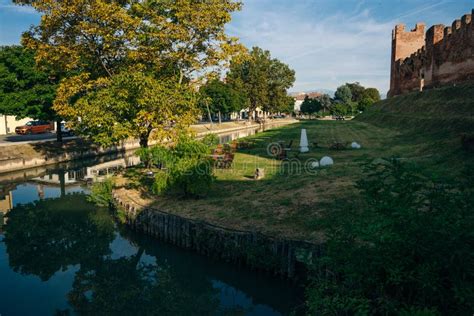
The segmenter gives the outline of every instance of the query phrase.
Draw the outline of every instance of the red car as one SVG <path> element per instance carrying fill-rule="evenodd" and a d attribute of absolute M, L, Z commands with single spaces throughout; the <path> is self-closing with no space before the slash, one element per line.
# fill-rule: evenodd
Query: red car
<path fill-rule="evenodd" d="M 22 126 L 16 127 L 15 132 L 19 135 L 28 135 L 33 134 L 48 133 L 52 131 L 53 130 L 53 126 L 51 123 L 43 121 L 31 121 Z"/>

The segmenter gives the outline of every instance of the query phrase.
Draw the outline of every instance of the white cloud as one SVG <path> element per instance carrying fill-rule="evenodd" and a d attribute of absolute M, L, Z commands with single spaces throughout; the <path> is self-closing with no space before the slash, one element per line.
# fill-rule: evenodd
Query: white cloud
<path fill-rule="evenodd" d="M 242 42 L 248 46 L 258 46 L 271 51 L 272 55 L 287 63 L 296 71 L 297 79 L 293 90 L 330 89 L 335 90 L 338 86 L 347 82 L 359 81 L 362 85 L 375 87 L 385 94 L 389 87 L 391 43 L 391 31 L 395 24 L 402 18 L 430 10 L 448 2 L 443 1 L 433 4 L 412 8 L 405 13 L 388 21 L 380 21 L 377 16 L 364 1 L 357 2 L 353 11 L 336 10 L 331 14 L 322 11 L 328 3 L 307 0 L 303 1 L 283 1 L 249 0 L 244 2 L 243 11 L 235 15 L 235 20 L 228 28 L 230 33 L 241 38 Z"/>
<path fill-rule="evenodd" d="M 0 1 L 0 11 L 7 11 L 20 13 L 27 14 L 37 14 L 37 11 L 31 7 L 27 6 L 16 5 L 9 3 L 1 3 Z"/>

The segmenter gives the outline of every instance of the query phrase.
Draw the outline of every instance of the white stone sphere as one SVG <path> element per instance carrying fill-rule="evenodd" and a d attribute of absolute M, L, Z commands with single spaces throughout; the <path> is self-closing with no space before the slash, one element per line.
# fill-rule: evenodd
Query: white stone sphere
<path fill-rule="evenodd" d="M 320 161 L 320 166 L 324 167 L 325 166 L 329 166 L 334 164 L 334 162 L 332 158 L 327 156 L 323 157 Z"/>
<path fill-rule="evenodd" d="M 352 142 L 351 147 L 354 149 L 360 149 L 361 147 L 361 145 L 356 142 Z"/>

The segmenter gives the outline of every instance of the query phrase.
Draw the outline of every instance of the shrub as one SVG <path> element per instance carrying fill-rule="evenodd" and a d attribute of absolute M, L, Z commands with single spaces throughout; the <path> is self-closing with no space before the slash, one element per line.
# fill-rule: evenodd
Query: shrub
<path fill-rule="evenodd" d="M 364 111 L 366 110 L 376 102 L 372 99 L 367 97 L 363 99 L 358 103 L 357 108 L 360 111 Z"/>
<path fill-rule="evenodd" d="M 316 314 L 397 314 L 403 310 L 405 315 L 468 314 L 474 310 L 474 235 L 471 230 L 474 224 L 472 188 L 468 178 L 464 183 L 454 186 L 439 182 L 419 174 L 416 167 L 393 161 L 385 165 L 371 166 L 367 175 L 357 186 L 361 193 L 361 207 L 354 207 L 354 200 L 340 210 L 332 210 L 326 214 L 328 239 L 323 257 L 313 265 L 312 281 L 307 293 L 309 311 Z"/>
<path fill-rule="evenodd" d="M 113 200 L 112 193 L 114 181 L 109 178 L 102 182 L 97 182 L 93 184 L 91 189 L 91 193 L 88 197 L 88 201 L 89 201 L 101 207 L 108 207 L 113 204 Z"/>
<path fill-rule="evenodd" d="M 344 104 L 340 103 L 338 103 L 331 107 L 331 113 L 332 115 L 343 116 L 348 112 L 348 106 Z"/>
<path fill-rule="evenodd" d="M 217 146 L 219 143 L 219 137 L 215 134 L 208 134 L 202 139 L 202 143 L 209 147 L 210 148 Z"/>
<path fill-rule="evenodd" d="M 170 189 L 183 194 L 188 197 L 201 197 L 207 194 L 214 180 L 214 177 L 212 173 L 212 162 L 207 159 L 199 158 L 186 157 L 178 160 L 176 162 L 169 170 L 169 179 L 168 184 L 170 185 Z"/>
<path fill-rule="evenodd" d="M 148 149 L 141 149 L 140 152 L 143 157 L 149 159 L 150 163 L 156 166 L 166 167 L 166 169 L 159 172 L 155 175 L 154 182 L 151 189 L 154 194 L 173 193 L 182 194 L 187 197 L 200 197 L 207 194 L 211 186 L 214 179 L 212 171 L 212 163 L 207 156 L 209 149 L 208 143 L 210 138 L 200 141 L 182 136 L 173 147 L 156 146 Z"/>
<path fill-rule="evenodd" d="M 203 141 L 196 140 L 186 136 L 181 136 L 175 146 L 172 150 L 172 154 L 177 158 L 201 158 L 209 154 L 210 149 L 207 145 L 203 143 Z"/>
<path fill-rule="evenodd" d="M 152 191 L 153 193 L 158 195 L 163 193 L 167 191 L 169 178 L 167 172 L 158 172 L 155 176 L 155 178 L 152 187 Z"/>

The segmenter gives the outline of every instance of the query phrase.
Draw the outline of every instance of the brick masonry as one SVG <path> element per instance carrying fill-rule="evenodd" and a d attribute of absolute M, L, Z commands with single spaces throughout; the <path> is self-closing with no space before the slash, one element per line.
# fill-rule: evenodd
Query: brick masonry
<path fill-rule="evenodd" d="M 433 25 L 425 34 L 425 27 L 424 23 L 418 23 L 414 29 L 407 32 L 403 24 L 397 25 L 393 31 L 392 38 L 391 75 L 389 97 L 415 91 L 419 91 L 444 85 L 474 80 L 474 23 L 472 23 L 473 9 L 472 14 L 465 14 L 460 20 L 456 20 L 448 27 L 441 25 Z"/>

